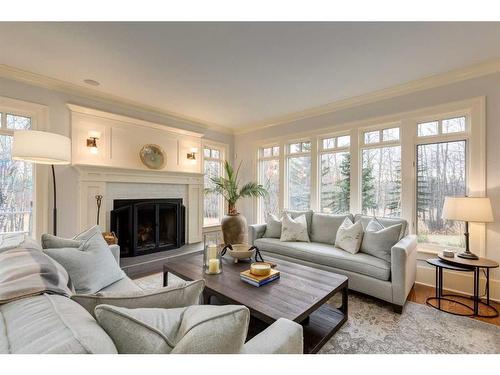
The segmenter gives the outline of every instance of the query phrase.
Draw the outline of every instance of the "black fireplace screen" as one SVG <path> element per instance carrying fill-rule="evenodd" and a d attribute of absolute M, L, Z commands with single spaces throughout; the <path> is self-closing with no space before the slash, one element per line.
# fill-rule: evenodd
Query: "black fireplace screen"
<path fill-rule="evenodd" d="M 185 244 L 185 208 L 182 203 L 182 199 L 121 199 L 114 201 L 111 213 L 111 230 L 116 233 L 121 252 L 121 256 L 127 257 L 141 255 L 178 248 Z"/>

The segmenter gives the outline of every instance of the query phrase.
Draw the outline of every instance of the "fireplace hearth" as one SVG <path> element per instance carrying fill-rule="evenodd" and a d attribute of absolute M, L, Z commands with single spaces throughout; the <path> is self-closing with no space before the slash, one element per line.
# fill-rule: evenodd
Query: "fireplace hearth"
<path fill-rule="evenodd" d="M 185 244 L 185 207 L 182 203 L 182 199 L 118 199 L 113 201 L 113 208 L 110 222 L 111 230 L 116 233 L 120 247 L 121 256 L 128 257 L 143 255 L 160 251 L 172 250 L 180 247 Z"/>

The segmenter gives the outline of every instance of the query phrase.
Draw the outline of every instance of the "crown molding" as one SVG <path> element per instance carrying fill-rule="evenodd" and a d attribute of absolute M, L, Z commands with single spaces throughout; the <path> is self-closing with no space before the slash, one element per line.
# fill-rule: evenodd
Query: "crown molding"
<path fill-rule="evenodd" d="M 148 105 L 94 89 L 78 85 L 35 73 L 27 71 L 6 65 L 0 63 L 0 77 L 17 81 L 40 87 L 65 93 L 71 95 L 81 96 L 90 99 L 97 100 L 124 108 L 157 115 L 173 120 L 180 121 L 189 125 L 193 125 L 205 129 L 230 134 L 234 133 L 232 129 L 196 118 L 184 115 L 153 106 Z"/>
<path fill-rule="evenodd" d="M 320 106 L 276 117 L 262 122 L 250 124 L 242 128 L 235 129 L 234 133 L 237 135 L 248 133 L 284 124 L 303 119 L 315 117 L 355 107 L 401 96 L 425 90 L 447 85 L 495 73 L 500 72 L 500 59 L 494 59 L 486 62 L 447 72 L 426 77 L 416 80 L 364 94 L 344 99 Z"/>
<path fill-rule="evenodd" d="M 434 75 L 360 95 L 336 101 L 323 105 L 279 116 L 263 121 L 249 124 L 241 128 L 232 129 L 221 125 L 212 123 L 130 100 L 125 98 L 102 92 L 98 90 L 77 85 L 42 75 L 26 71 L 9 66 L 0 64 L 0 77 L 14 80 L 45 88 L 100 101 L 126 108 L 158 115 L 200 127 L 204 129 L 232 135 L 238 135 L 252 132 L 300 120 L 319 116 L 334 112 L 393 98 L 425 90 L 447 85 L 500 72 L 500 58 L 439 74 Z"/>

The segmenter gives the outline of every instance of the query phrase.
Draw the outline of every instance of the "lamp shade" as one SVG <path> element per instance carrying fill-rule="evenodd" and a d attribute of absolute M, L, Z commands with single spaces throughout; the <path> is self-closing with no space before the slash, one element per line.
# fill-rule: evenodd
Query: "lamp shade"
<path fill-rule="evenodd" d="M 71 163 L 71 141 L 68 137 L 57 134 L 42 131 L 24 130 L 14 132 L 12 151 L 12 160 L 19 160 L 34 162 L 34 163 L 60 165 Z"/>
<path fill-rule="evenodd" d="M 490 200 L 488 197 L 445 197 L 442 215 L 443 219 L 484 223 L 494 221 Z"/>

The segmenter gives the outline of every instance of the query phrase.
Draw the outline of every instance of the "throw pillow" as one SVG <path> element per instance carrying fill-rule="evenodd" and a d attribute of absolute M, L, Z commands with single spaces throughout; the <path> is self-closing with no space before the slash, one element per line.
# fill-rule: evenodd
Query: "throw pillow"
<path fill-rule="evenodd" d="M 80 247 L 83 243 L 83 241 L 79 240 L 72 239 L 68 239 L 56 236 L 49 234 L 42 234 L 41 241 L 43 249 L 54 248 L 76 248 Z"/>
<path fill-rule="evenodd" d="M 85 295 L 75 294 L 70 297 L 88 311 L 95 317 L 94 312 L 97 305 L 105 304 L 119 307 L 132 308 L 163 308 L 167 309 L 174 308 L 185 307 L 198 304 L 200 296 L 204 288 L 205 284 L 204 280 L 196 280 L 198 281 L 186 282 L 170 287 L 166 287 L 153 290 L 122 292 L 102 292 L 92 295 Z"/>
<path fill-rule="evenodd" d="M 373 218 L 366 227 L 363 240 L 361 247 L 361 252 L 365 253 L 390 262 L 391 260 L 391 248 L 398 242 L 402 227 L 402 224 L 398 224 L 387 227 L 385 227 L 375 218 Z"/>
<path fill-rule="evenodd" d="M 266 229 L 266 230 L 263 236 L 265 238 L 280 238 L 282 229 L 282 219 L 278 219 L 275 215 L 271 214 L 269 214 L 267 218 Z"/>
<path fill-rule="evenodd" d="M 120 354 L 164 354 L 168 353 L 203 354 L 216 353 L 223 354 L 240 353 L 246 338 L 250 314 L 248 308 L 244 306 L 213 306 L 207 305 L 170 309 L 147 308 L 129 309 L 105 305 L 98 305 L 95 310 L 95 316 L 101 326 L 113 340 Z"/>
<path fill-rule="evenodd" d="M 347 216 L 338 230 L 336 235 L 335 246 L 348 252 L 352 254 L 356 254 L 359 251 L 363 237 L 363 228 L 360 222 L 353 223 Z"/>
<path fill-rule="evenodd" d="M 283 212 L 286 213 L 293 219 L 297 218 L 298 216 L 305 215 L 307 224 L 308 232 L 309 236 L 311 234 L 312 222 L 313 210 L 303 210 L 305 211 L 293 210 L 288 209 Z"/>
<path fill-rule="evenodd" d="M 71 247 L 43 249 L 44 253 L 48 255 L 62 265 L 68 273 L 77 294 L 93 294 L 123 278 L 124 274 L 118 265 L 102 235 L 99 227 L 95 226 L 73 238 L 83 243 L 77 248 Z"/>
<path fill-rule="evenodd" d="M 280 240 L 284 242 L 289 241 L 310 242 L 307 227 L 306 215 L 301 215 L 293 219 L 285 212 L 282 221 L 282 228 Z"/>

